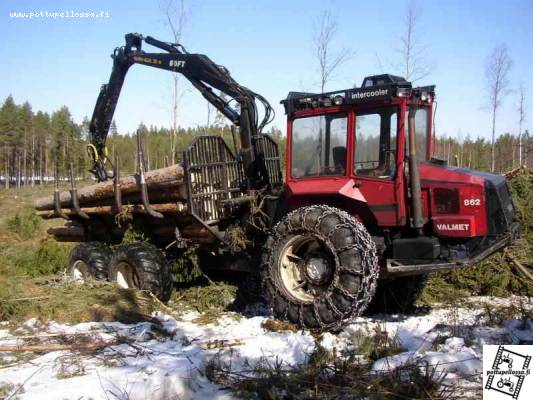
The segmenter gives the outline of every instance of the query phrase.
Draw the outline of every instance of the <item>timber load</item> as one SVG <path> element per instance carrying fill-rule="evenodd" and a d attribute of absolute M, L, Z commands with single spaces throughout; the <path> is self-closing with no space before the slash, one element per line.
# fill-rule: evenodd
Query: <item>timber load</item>
<path fill-rule="evenodd" d="M 80 242 L 107 236 L 110 242 L 120 242 L 126 228 L 116 221 L 118 214 L 137 214 L 136 220 L 145 224 L 144 229 L 154 240 L 165 243 L 176 239 L 176 229 L 179 224 L 180 234 L 187 238 L 193 238 L 198 243 L 210 243 L 214 240 L 212 233 L 192 219 L 187 212 L 187 189 L 184 176 L 184 168 L 179 164 L 146 172 L 142 169 L 137 174 L 120 178 L 120 171 L 116 167 L 113 179 L 77 189 L 70 166 L 71 191 L 59 191 L 57 179 L 53 195 L 37 199 L 34 203 L 37 215 L 45 219 L 62 218 L 66 220 L 65 226 L 53 226 L 47 230 L 59 242 Z"/>
<path fill-rule="evenodd" d="M 171 166 L 121 178 L 117 176 L 114 180 L 110 180 L 76 189 L 72 179 L 72 189 L 68 191 L 60 191 L 56 189 L 55 194 L 35 200 L 34 204 L 37 214 L 43 218 L 55 218 L 69 216 L 96 214 L 115 213 L 125 211 L 137 213 L 146 211 L 143 205 L 147 198 L 143 200 L 143 191 L 146 190 L 145 196 L 149 196 L 150 208 L 156 212 L 176 212 L 183 211 L 186 202 L 187 192 L 184 180 L 184 169 L 179 163 Z"/>

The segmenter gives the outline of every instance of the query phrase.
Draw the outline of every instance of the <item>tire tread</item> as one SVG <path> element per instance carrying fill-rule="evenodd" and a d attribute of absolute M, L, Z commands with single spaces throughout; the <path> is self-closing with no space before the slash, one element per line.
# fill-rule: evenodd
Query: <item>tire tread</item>
<path fill-rule="evenodd" d="M 108 279 L 108 267 L 111 256 L 111 250 L 104 243 L 95 241 L 83 242 L 79 244 L 71 250 L 68 263 L 67 271 L 70 271 L 76 261 L 80 260 L 86 263 L 88 267 L 90 275 L 95 279 L 100 280 L 104 280 Z"/>
<path fill-rule="evenodd" d="M 117 267 L 121 262 L 125 262 L 132 266 L 140 281 L 140 290 L 147 290 L 153 293 L 161 302 L 167 302 L 170 298 L 173 287 L 173 282 L 171 272 L 166 258 L 161 250 L 152 244 L 144 242 L 140 242 L 132 244 L 120 246 L 116 251 L 110 261 L 109 275 L 111 280 L 116 281 Z"/>
<path fill-rule="evenodd" d="M 274 314 L 278 317 L 307 328 L 325 330 L 335 330 L 351 319 L 361 314 L 367 307 L 374 294 L 379 270 L 374 242 L 365 227 L 357 220 L 343 210 L 324 205 L 315 205 L 297 209 L 285 216 L 274 228 L 263 255 L 261 272 L 265 294 L 273 308 Z M 333 281 L 326 294 L 314 300 L 312 304 L 300 302 L 285 292 L 276 271 L 278 254 L 292 235 L 305 233 L 315 234 L 329 242 L 335 253 L 336 271 Z M 351 307 L 345 307 L 348 302 Z"/>

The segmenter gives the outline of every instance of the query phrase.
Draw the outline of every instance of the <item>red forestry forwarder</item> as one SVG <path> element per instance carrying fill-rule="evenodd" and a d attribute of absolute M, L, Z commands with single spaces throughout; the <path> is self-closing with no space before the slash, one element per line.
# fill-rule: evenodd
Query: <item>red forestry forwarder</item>
<path fill-rule="evenodd" d="M 445 161 L 432 157 L 434 86 L 414 87 L 403 78 L 391 75 L 366 76 L 361 87 L 320 94 L 290 92 L 283 103 L 287 116 L 287 150 L 283 182 L 278 148 L 274 140 L 261 131 L 271 120 L 272 108 L 264 98 L 234 81 L 227 70 L 203 55 L 187 53 L 182 46 L 135 34 L 127 34 L 125 46 L 115 49 L 113 70 L 108 84 L 102 87 L 90 125 L 91 139 L 90 152 L 99 184 L 77 190 L 73 181 L 71 191 L 60 193 L 56 186 L 54 197 L 36 201 L 37 213 L 46 218 L 67 218 L 67 226 L 51 229 L 57 240 L 81 242 L 72 252 L 67 271 L 81 279 L 89 276 L 115 281 L 121 286 L 150 290 L 163 301 L 168 301 L 172 288 L 172 261 L 181 256 L 188 246 L 198 246 L 203 267 L 245 272 L 248 290 L 261 290 L 277 316 L 311 329 L 336 329 L 351 318 L 362 313 L 373 300 L 377 304 L 387 300 L 388 310 L 413 302 L 429 272 L 450 270 L 475 264 L 512 242 L 520 230 L 505 177 L 446 165 Z M 117 159 L 109 172 L 105 142 L 125 75 L 134 63 L 182 73 L 202 95 L 233 123 L 233 149 L 219 136 L 197 136 L 184 152 L 181 164 L 146 172 L 141 141 L 138 133 L 138 174 L 121 179 Z M 127 218 L 148 241 L 124 245 L 111 252 L 109 245 L 122 243 Z M 163 51 L 151 54 L 142 50 L 143 41 Z M 238 108 L 215 93 L 213 88 L 226 94 Z M 263 117 L 260 121 L 257 104 L 263 104 Z"/>

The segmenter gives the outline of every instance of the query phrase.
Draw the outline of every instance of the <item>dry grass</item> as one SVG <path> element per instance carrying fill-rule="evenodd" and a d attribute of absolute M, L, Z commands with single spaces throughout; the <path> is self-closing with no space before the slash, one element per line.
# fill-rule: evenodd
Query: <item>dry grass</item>
<path fill-rule="evenodd" d="M 0 399 L 5 399 L 11 393 L 14 388 L 14 386 L 13 384 L 0 382 Z"/>
<path fill-rule="evenodd" d="M 268 320 L 263 321 L 261 325 L 261 327 L 268 331 L 275 332 L 282 332 L 284 331 L 295 332 L 299 331 L 297 326 L 293 324 L 288 322 L 270 319 L 266 319 Z"/>
<path fill-rule="evenodd" d="M 175 290 L 169 303 L 172 307 L 180 309 L 184 311 L 195 311 L 203 313 L 209 310 L 215 311 L 227 310 L 234 302 L 237 290 L 237 287 L 226 283 L 212 283 L 210 282 L 205 285 L 183 288 Z"/>
<path fill-rule="evenodd" d="M 16 190 L 0 190 L 0 268 L 0 319 L 17 323 L 35 317 L 44 321 L 49 320 L 70 323 L 90 321 L 111 321 L 134 322 L 150 320 L 149 314 L 159 306 L 145 294 L 137 291 L 119 289 L 108 283 L 92 281 L 81 284 L 70 282 L 61 273 L 65 267 L 72 245 L 58 243 L 46 235 L 46 229 L 51 226 L 62 224 L 59 220 L 42 220 L 35 217 L 31 207 L 34 198 L 51 193 L 52 186 L 24 188 Z"/>
<path fill-rule="evenodd" d="M 91 321 L 119 321 L 127 323 L 134 323 L 142 321 L 151 321 L 150 313 L 160 308 L 148 295 L 138 291 L 126 289 L 120 289 L 108 283 L 95 281 L 86 282 L 82 284 L 44 280 L 40 278 L 32 279 L 12 277 L 10 281 L 11 286 L 0 295 L 0 320 L 6 320 L 16 323 L 35 317 L 43 321 L 52 320 L 68 323 L 75 323 Z"/>

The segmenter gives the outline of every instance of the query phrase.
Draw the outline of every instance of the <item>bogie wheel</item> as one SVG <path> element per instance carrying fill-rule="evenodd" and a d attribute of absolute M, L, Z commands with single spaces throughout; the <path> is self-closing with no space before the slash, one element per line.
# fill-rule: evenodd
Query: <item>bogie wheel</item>
<path fill-rule="evenodd" d="M 428 278 L 427 274 L 420 275 L 400 277 L 390 280 L 384 280 L 379 282 L 377 288 L 374 298 L 368 308 L 368 313 L 406 313 L 414 310 L 416 301 L 418 300 L 427 282 Z"/>
<path fill-rule="evenodd" d="M 108 277 L 108 266 L 111 255 L 110 249 L 104 244 L 100 242 L 84 242 L 79 244 L 71 250 L 67 267 L 67 274 L 75 280 L 78 281 L 84 281 L 90 278 L 101 280 L 106 280 Z"/>
<path fill-rule="evenodd" d="M 125 245 L 118 248 L 113 255 L 109 265 L 109 280 L 117 283 L 117 285 L 123 288 L 132 288 L 149 291 L 153 294 L 160 300 L 164 302 L 168 301 L 171 295 L 173 282 L 171 272 L 167 261 L 162 251 L 153 245 L 148 243 L 141 242 L 129 245 Z"/>
<path fill-rule="evenodd" d="M 361 223 L 342 210 L 324 205 L 316 205 L 297 209 L 286 216 L 276 225 L 266 244 L 262 269 L 264 290 L 276 316 L 307 328 L 325 330 L 334 330 L 339 328 L 350 318 L 361 314 L 366 308 L 373 296 L 379 272 L 375 245 L 369 233 Z"/>

